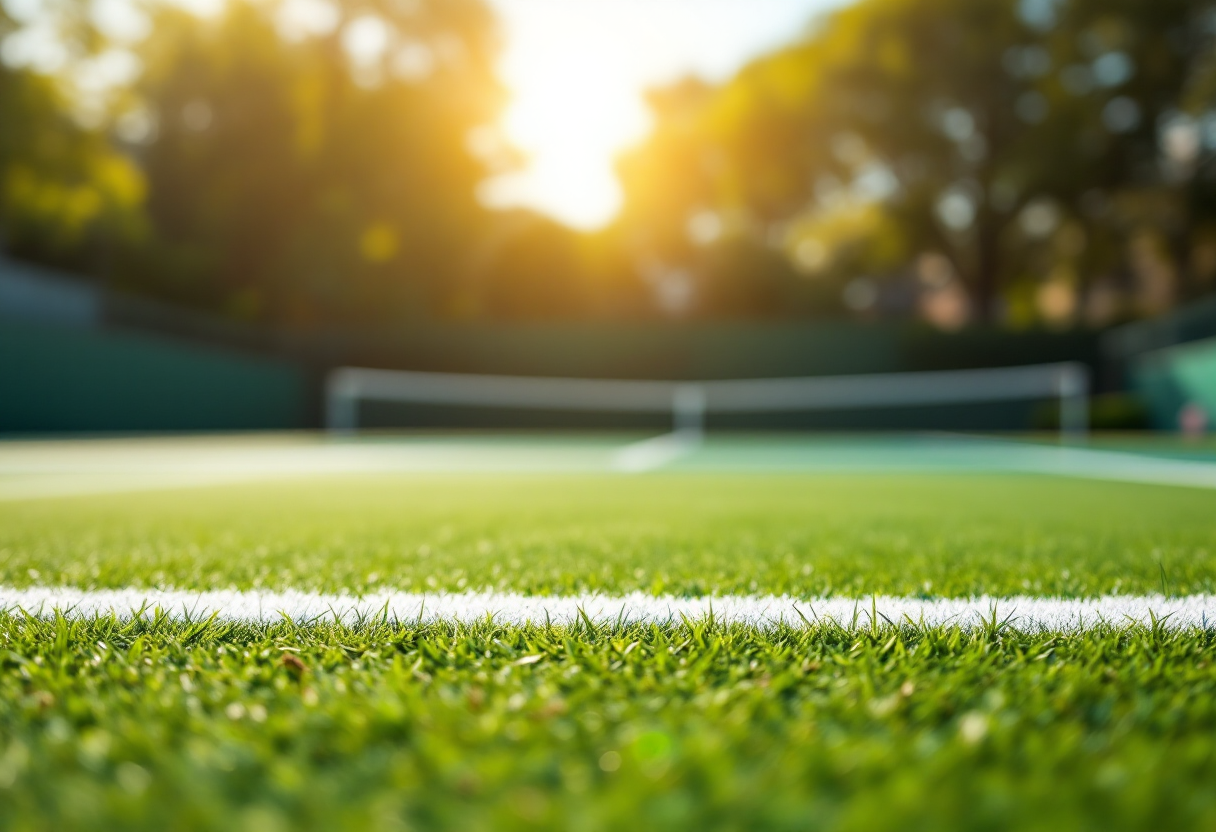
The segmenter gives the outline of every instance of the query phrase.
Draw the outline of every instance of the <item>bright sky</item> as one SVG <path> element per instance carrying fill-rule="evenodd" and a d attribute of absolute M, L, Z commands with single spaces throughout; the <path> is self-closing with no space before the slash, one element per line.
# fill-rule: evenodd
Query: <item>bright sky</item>
<path fill-rule="evenodd" d="M 540 210 L 572 226 L 589 229 L 605 225 L 618 210 L 621 197 L 613 169 L 613 156 L 646 135 L 648 116 L 642 96 L 645 89 L 692 73 L 711 80 L 727 77 L 750 58 L 796 37 L 817 13 L 839 4 L 841 0 L 488 0 L 500 14 L 507 38 L 500 71 L 513 96 L 503 127 L 508 139 L 530 157 L 527 169 L 487 182 L 482 199 L 493 206 L 523 205 Z"/>

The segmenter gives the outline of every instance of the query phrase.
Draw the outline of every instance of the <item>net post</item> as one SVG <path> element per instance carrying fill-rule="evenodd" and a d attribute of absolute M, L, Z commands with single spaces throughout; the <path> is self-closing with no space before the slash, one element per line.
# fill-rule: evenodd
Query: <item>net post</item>
<path fill-rule="evenodd" d="M 1090 375 L 1087 367 L 1083 364 L 1070 362 L 1060 366 L 1057 376 L 1057 390 L 1060 401 L 1060 425 L 1061 435 L 1064 440 L 1085 441 L 1088 435 L 1090 415 L 1089 411 Z"/>
<path fill-rule="evenodd" d="M 697 384 L 676 384 L 673 390 L 672 397 L 673 429 L 677 434 L 698 440 L 703 436 L 704 431 L 706 407 L 706 394 L 704 388 Z"/>
<path fill-rule="evenodd" d="M 325 400 L 326 428 L 331 435 L 351 435 L 357 430 L 358 381 L 347 368 L 337 368 L 327 375 L 325 386 Z"/>

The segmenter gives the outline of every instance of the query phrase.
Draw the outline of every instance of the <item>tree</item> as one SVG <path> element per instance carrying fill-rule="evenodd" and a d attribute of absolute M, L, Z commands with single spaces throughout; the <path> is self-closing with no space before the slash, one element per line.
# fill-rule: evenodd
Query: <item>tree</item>
<path fill-rule="evenodd" d="M 1207 6 L 1193 1 L 1077 0 L 863 0 L 822 20 L 794 45 L 758 59 L 719 89 L 684 85 L 655 100 L 656 128 L 650 140 L 621 164 L 628 196 L 623 225 L 666 229 L 650 250 L 688 260 L 689 246 L 677 242 L 683 224 L 700 215 L 717 217 L 724 233 L 750 238 L 756 246 L 783 247 L 802 271 L 825 276 L 918 270 L 917 262 L 948 263 L 930 270 L 941 279 L 961 281 L 978 316 L 991 319 L 1019 285 L 1041 282 L 1049 271 L 1062 281 L 1109 267 L 1126 235 L 1129 211 L 1106 210 L 1120 201 L 1147 206 L 1152 191 L 1172 187 L 1161 166 L 1161 126 L 1184 107 L 1180 99 L 1206 48 L 1199 24 Z M 858 218 L 870 223 L 870 243 L 857 246 Z M 672 218 L 652 225 L 656 212 Z"/>
<path fill-rule="evenodd" d="M 143 240 L 146 228 L 140 208 L 145 183 L 137 167 L 111 146 L 103 130 L 83 126 L 73 117 L 63 78 L 0 62 L 0 195 L 0 249 L 24 258 L 96 273 L 105 271 L 111 259 Z M 18 23 L 0 7 L 0 40 L 20 29 Z"/>
<path fill-rule="evenodd" d="M 140 279 L 146 289 L 245 318 L 294 323 L 391 321 L 424 314 L 449 315 L 459 293 L 469 243 L 487 222 L 474 194 L 487 165 L 469 149 L 469 134 L 492 121 L 502 98 L 491 69 L 496 37 L 492 20 L 477 0 L 434 0 L 410 4 L 352 0 L 292 26 L 291 5 L 234 0 L 216 20 L 201 21 L 176 8 L 161 8 L 143 54 L 146 69 L 137 87 L 142 108 L 134 112 L 152 125 L 139 152 L 150 182 L 149 207 L 159 246 Z"/>

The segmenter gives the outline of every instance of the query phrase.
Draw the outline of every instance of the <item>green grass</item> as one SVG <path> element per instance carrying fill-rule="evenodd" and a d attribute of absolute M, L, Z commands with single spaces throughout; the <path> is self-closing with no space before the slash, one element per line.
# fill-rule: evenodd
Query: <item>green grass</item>
<path fill-rule="evenodd" d="M 295 624 L 39 619 L 0 613 L 0 828 L 29 830 L 528 829 L 1115 829 L 1216 829 L 1216 631 L 1116 628 L 1077 634 L 880 626 L 855 632 L 831 626 L 761 630 L 702 622 L 618 628 Z M 13 585 L 454 589 L 492 587 L 534 593 L 640 590 L 671 593 L 786 592 L 801 595 L 1156 592 L 1214 592 L 1216 582 L 1216 493 L 1200 490 L 994 475 L 806 476 L 664 474 L 644 477 L 488 476 L 368 477 L 0 503 L 0 584 Z"/>
<path fill-rule="evenodd" d="M 1133 630 L 1062 636 L 881 628 L 873 632 L 754 630 L 705 626 L 606 628 L 301 627 L 43 622 L 3 617 L 0 626 L 5 649 L 0 686 L 0 824 L 17 829 L 619 829 L 623 827 L 705 829 L 1201 829 L 1216 825 L 1216 669 L 1211 663 L 1214 635 Z"/>
<path fill-rule="evenodd" d="M 64 584 L 83 587 L 141 586 L 338 589 L 454 590 L 486 587 L 540 594 L 596 590 L 691 594 L 771 592 L 805 595 L 886 593 L 946 596 L 1029 593 L 1071 596 L 1161 591 L 1163 567 L 1171 593 L 1216 593 L 1216 492 L 1194 489 L 1091 482 L 1037 476 L 951 475 L 847 476 L 666 474 L 646 477 L 485 476 L 371 477 L 0 503 L 0 584 Z"/>

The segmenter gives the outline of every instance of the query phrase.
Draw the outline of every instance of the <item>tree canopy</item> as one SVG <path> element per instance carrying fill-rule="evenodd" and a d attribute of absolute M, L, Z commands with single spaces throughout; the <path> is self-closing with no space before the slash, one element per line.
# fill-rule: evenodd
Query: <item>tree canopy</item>
<path fill-rule="evenodd" d="M 244 319 L 290 324 L 378 324 L 415 319 L 760 318 L 848 315 L 918 317 L 947 328 L 973 321 L 1066 326 L 1155 314 L 1212 289 L 1216 276 L 1216 201 L 1211 160 L 1216 148 L 1216 7 L 1203 0 L 861 0 L 815 21 L 788 45 L 758 58 L 720 85 L 691 78 L 650 93 L 654 129 L 618 161 L 625 207 L 610 229 L 585 235 L 526 211 L 491 212 L 476 199 L 482 181 L 521 162 L 496 129 L 506 97 L 494 71 L 501 35 L 481 0 L 232 0 L 203 20 L 169 4 L 148 5 L 150 36 L 115 45 L 90 22 L 83 0 L 58 0 L 51 8 L 73 58 L 54 71 L 0 62 L 0 245 L 13 254 L 90 272 L 116 286 Z M 117 53 L 136 68 L 83 106 L 78 84 L 98 59 Z M 0 11 L 0 41 L 19 34 L 23 24 Z"/>
<path fill-rule="evenodd" d="M 146 225 L 140 208 L 145 195 L 145 179 L 133 161 L 114 147 L 103 130 L 78 123 L 70 116 L 68 96 L 61 79 L 26 68 L 15 68 L 0 60 L 0 247 L 20 256 L 75 268 L 87 268 L 112 256 L 115 245 L 134 244 L 145 238 Z M 17 31 L 19 24 L 0 7 L 0 42 Z"/>
<path fill-rule="evenodd" d="M 150 127 L 138 151 L 150 183 L 148 212 L 161 242 L 144 280 L 172 274 L 176 294 L 202 302 L 217 298 L 231 315 L 291 322 L 396 320 L 418 309 L 441 314 L 459 291 L 468 242 L 486 221 L 474 193 L 488 166 L 468 149 L 467 135 L 494 120 L 502 97 L 490 67 L 496 40 L 491 18 L 478 3 L 455 0 L 402 4 L 353 1 L 334 8 L 335 19 L 313 25 L 321 31 L 292 32 L 283 22 L 285 4 L 236 1 L 218 19 L 201 23 L 183 11 L 161 7 L 143 54 L 145 69 L 135 92 Z"/>
<path fill-rule="evenodd" d="M 629 201 L 621 223 L 656 256 L 695 264 L 715 261 L 714 245 L 729 237 L 784 251 L 810 283 L 852 282 L 841 300 L 859 310 L 877 303 L 882 282 L 906 282 L 912 272 L 917 295 L 936 303 L 942 324 L 973 316 L 1075 319 L 1082 296 L 1098 297 L 1103 280 L 1154 284 L 1129 287 L 1129 302 L 1157 312 L 1177 294 L 1201 291 L 1214 277 L 1191 253 L 1208 245 L 1209 212 L 1193 193 L 1212 190 L 1198 158 L 1210 149 L 1211 100 L 1195 84 L 1211 57 L 1210 7 L 1186 0 L 1156 2 L 905 0 L 862 0 L 817 23 L 798 43 L 757 60 L 718 89 L 688 82 L 653 96 L 657 126 L 650 140 L 621 161 Z M 1138 266 L 1154 275 L 1119 275 Z"/>

